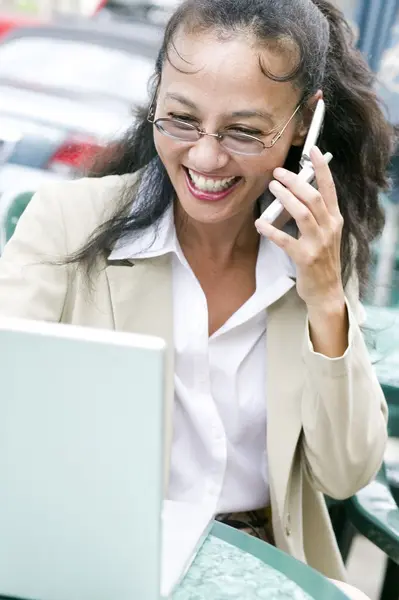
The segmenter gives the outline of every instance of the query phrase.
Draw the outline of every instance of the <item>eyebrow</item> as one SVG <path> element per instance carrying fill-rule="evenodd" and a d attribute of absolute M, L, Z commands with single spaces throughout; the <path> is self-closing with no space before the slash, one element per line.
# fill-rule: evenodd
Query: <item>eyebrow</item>
<path fill-rule="evenodd" d="M 238 111 L 235 111 L 226 116 L 234 118 L 248 118 L 259 117 L 270 122 L 274 125 L 274 120 L 273 116 L 269 113 L 265 111 L 261 110 L 242 110 Z M 181 95 L 176 93 L 167 93 L 164 98 L 175 100 L 184 105 L 190 108 L 195 111 L 199 109 L 193 102 Z"/>

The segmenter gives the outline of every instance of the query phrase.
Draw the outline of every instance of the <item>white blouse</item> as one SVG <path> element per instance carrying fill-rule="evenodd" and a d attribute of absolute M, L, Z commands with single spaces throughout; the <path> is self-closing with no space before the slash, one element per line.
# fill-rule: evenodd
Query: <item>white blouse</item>
<path fill-rule="evenodd" d="M 261 239 L 256 268 L 256 292 L 213 336 L 208 337 L 208 315 L 206 299 L 199 283 L 182 253 L 175 231 L 173 210 L 170 206 L 156 229 L 151 227 L 134 239 L 118 244 L 108 259 L 113 260 L 144 258 L 170 254 L 172 259 L 175 360 L 175 398 L 169 498 L 174 500 L 200 502 L 210 505 L 214 513 L 236 512 L 261 508 L 269 503 L 266 437 L 267 404 L 266 399 L 266 349 L 267 307 L 286 293 L 294 286 L 295 269 L 287 255 L 265 237 Z"/>

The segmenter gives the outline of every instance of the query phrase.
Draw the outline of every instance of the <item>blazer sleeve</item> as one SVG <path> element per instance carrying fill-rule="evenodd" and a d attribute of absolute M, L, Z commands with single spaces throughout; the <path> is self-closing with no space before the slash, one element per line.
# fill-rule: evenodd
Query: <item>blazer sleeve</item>
<path fill-rule="evenodd" d="M 346 289 L 346 300 L 349 319 L 349 342 L 347 350 L 342 357 L 331 359 L 313 351 L 309 335 L 309 326 L 307 322 L 303 350 L 303 357 L 305 368 L 305 386 L 302 402 L 302 418 L 303 428 L 302 447 L 305 467 L 316 489 L 331 497 L 339 499 L 350 497 L 369 482 L 375 475 L 382 463 L 387 440 L 387 426 L 388 410 L 384 395 L 375 373 L 360 327 L 361 323 L 364 318 L 364 310 L 359 301 L 357 279 L 352 279 Z"/>
<path fill-rule="evenodd" d="M 60 321 L 68 287 L 68 277 L 69 267 L 61 263 L 67 255 L 62 210 L 61 204 L 57 200 L 56 187 L 46 186 L 35 194 L 18 222 L 15 233 L 6 246 L 0 260 L 0 316 L 51 321 Z"/>

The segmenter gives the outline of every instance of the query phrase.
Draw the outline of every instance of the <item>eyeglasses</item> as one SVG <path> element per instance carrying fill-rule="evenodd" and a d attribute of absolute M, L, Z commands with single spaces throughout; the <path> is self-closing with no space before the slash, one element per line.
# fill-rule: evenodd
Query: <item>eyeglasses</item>
<path fill-rule="evenodd" d="M 195 125 L 177 118 L 162 118 L 154 119 L 155 115 L 155 100 L 153 100 L 150 107 L 147 119 L 152 124 L 163 134 L 173 139 L 183 142 L 195 143 L 205 136 L 215 137 L 223 147 L 228 151 L 236 154 L 249 156 L 261 154 L 266 149 L 272 148 L 282 136 L 288 126 L 302 105 L 298 105 L 294 112 L 281 130 L 276 133 L 269 143 L 264 142 L 258 138 L 249 134 L 242 132 L 225 130 L 215 133 L 209 133 Z"/>

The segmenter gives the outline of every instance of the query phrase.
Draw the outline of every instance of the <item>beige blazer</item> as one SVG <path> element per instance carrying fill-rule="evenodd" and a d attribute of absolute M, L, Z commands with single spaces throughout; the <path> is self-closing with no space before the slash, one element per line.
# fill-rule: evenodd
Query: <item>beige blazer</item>
<path fill-rule="evenodd" d="M 331 578 L 345 579 L 345 572 L 335 541 L 323 495 L 345 499 L 368 483 L 380 466 L 386 442 L 387 407 L 370 361 L 357 321 L 360 311 L 355 286 L 347 286 L 350 324 L 350 346 L 343 358 L 332 360 L 312 352 L 307 342 L 306 308 L 294 288 L 268 308 L 267 359 L 267 443 L 270 489 L 275 539 L 279 548 L 319 570 Z M 65 256 L 79 248 L 113 208 L 117 195 L 127 178 L 115 177 L 46 184 L 36 195 L 21 218 L 14 236 L 7 246 L 0 261 L 0 314 L 4 315 L 149 334 L 163 337 L 168 342 L 165 424 L 165 461 L 167 481 L 172 434 L 173 380 L 173 339 L 171 265 L 167 257 L 110 263 L 105 255 L 100 260 L 90 283 L 80 267 L 55 265 L 53 260 Z"/>

